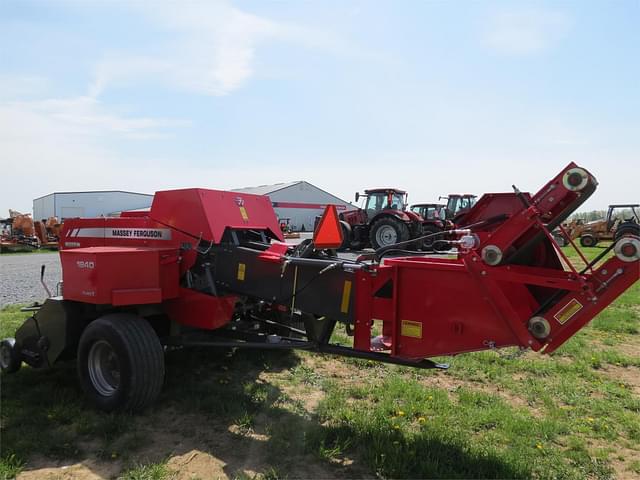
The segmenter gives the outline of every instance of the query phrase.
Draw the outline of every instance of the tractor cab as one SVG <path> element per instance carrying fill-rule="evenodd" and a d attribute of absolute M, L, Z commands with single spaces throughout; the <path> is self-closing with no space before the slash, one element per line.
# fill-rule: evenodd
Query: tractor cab
<path fill-rule="evenodd" d="M 413 212 L 423 217 L 427 221 L 439 220 L 444 221 L 446 217 L 446 212 L 444 204 L 431 203 L 425 203 L 423 204 L 416 204 L 411 206 L 410 209 Z"/>
<path fill-rule="evenodd" d="M 441 199 L 446 199 L 447 203 L 445 208 L 446 214 L 446 219 L 457 223 L 463 215 L 471 209 L 475 204 L 478 196 L 471 194 L 449 194 L 448 196 L 438 198 Z"/>
<path fill-rule="evenodd" d="M 606 223 L 607 221 L 607 231 L 615 230 L 614 227 L 618 227 L 620 223 L 640 223 L 640 219 L 637 208 L 640 208 L 640 205 L 636 204 L 619 204 L 615 205 L 610 205 L 607 212 Z"/>
<path fill-rule="evenodd" d="M 366 213 L 368 218 L 372 218 L 379 213 L 385 210 L 390 210 L 405 211 L 407 204 L 407 192 L 397 189 L 371 189 L 366 191 L 363 195 L 357 192 L 355 193 L 356 202 L 363 198 L 362 208 Z"/>

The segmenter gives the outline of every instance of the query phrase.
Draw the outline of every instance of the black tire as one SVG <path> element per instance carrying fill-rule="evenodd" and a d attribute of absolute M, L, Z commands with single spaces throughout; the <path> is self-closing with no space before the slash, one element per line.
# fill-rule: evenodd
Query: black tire
<path fill-rule="evenodd" d="M 623 222 L 617 227 L 614 238 L 614 241 L 616 241 L 624 236 L 628 236 L 632 235 L 640 238 L 640 225 L 634 222 Z"/>
<path fill-rule="evenodd" d="M 78 372 L 81 386 L 89 400 L 99 409 L 107 411 L 121 410 L 130 411 L 138 411 L 143 409 L 154 401 L 160 393 L 164 378 L 164 353 L 158 337 L 148 321 L 133 314 L 116 313 L 106 315 L 90 323 L 84 331 L 81 337 L 78 350 Z"/>
<path fill-rule="evenodd" d="M 408 241 L 410 237 L 409 227 L 404 222 L 394 217 L 386 216 L 377 220 L 371 225 L 370 232 L 370 242 L 373 248 L 376 249 L 397 243 Z M 401 248 L 405 248 L 408 246 L 398 247 Z M 385 238 L 389 240 L 385 243 Z"/>
<path fill-rule="evenodd" d="M 435 235 L 430 237 L 423 240 L 422 243 L 421 248 L 426 251 L 432 251 L 434 248 L 434 242 L 442 239 L 442 235 Z M 423 226 L 423 230 L 421 236 L 425 236 L 443 232 L 442 228 L 439 228 L 434 225 L 427 224 Z"/>
<path fill-rule="evenodd" d="M 352 241 L 352 230 L 350 225 L 346 221 L 340 220 L 341 230 L 342 228 L 343 239 L 342 243 L 338 251 L 344 251 L 350 248 Z"/>
<path fill-rule="evenodd" d="M 563 234 L 557 232 L 553 232 L 552 234 L 554 239 L 559 246 L 561 247 L 565 247 L 568 243 L 566 239 Z"/>
<path fill-rule="evenodd" d="M 5 338 L 0 343 L 0 369 L 6 373 L 14 373 L 20 369 L 22 362 L 20 354 L 15 347 L 15 338 Z"/>
<path fill-rule="evenodd" d="M 586 247 L 595 247 L 598 242 L 597 238 L 594 236 L 590 234 L 585 234 L 587 235 L 582 235 L 580 238 L 580 242 L 581 246 Z"/>

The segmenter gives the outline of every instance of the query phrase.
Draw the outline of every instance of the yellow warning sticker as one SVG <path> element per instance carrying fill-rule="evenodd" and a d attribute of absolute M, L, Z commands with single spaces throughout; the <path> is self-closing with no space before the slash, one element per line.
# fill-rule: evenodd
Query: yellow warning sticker
<path fill-rule="evenodd" d="M 246 266 L 244 263 L 239 263 L 238 265 L 237 278 L 239 281 L 243 281 L 245 280 L 245 276 Z"/>
<path fill-rule="evenodd" d="M 345 281 L 344 283 L 342 299 L 341 306 L 341 312 L 346 314 L 347 312 L 348 314 L 350 299 L 350 294 L 352 285 L 352 281 Z"/>
<path fill-rule="evenodd" d="M 244 221 L 248 221 L 249 219 L 247 212 L 244 206 L 239 206 L 240 213 Z"/>
<path fill-rule="evenodd" d="M 562 326 L 579 311 L 583 308 L 583 305 L 575 299 L 572 299 L 553 316 Z"/>
<path fill-rule="evenodd" d="M 419 338 L 420 340 L 422 337 L 422 323 L 413 321 L 405 320 L 401 320 L 401 335 L 407 337 Z"/>

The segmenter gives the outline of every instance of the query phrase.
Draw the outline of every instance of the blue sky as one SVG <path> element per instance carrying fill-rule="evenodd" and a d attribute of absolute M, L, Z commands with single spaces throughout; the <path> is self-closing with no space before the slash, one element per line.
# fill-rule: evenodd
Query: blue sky
<path fill-rule="evenodd" d="M 0 193 L 0 209 L 31 210 L 31 199 L 53 191 L 101 189 L 144 191 L 191 186 L 229 188 L 304 179 L 350 200 L 357 189 L 390 185 L 408 189 L 412 201 L 430 201 L 445 193 L 505 191 L 514 183 L 524 190 L 537 190 L 571 160 L 587 167 L 599 180 L 600 188 L 583 208 L 604 208 L 608 203 L 640 201 L 637 184 L 640 177 L 640 63 L 637 58 L 640 45 L 640 1 L 489 2 L 368 1 L 104 2 L 3 0 L 0 4 L 0 157 L 5 174 Z"/>

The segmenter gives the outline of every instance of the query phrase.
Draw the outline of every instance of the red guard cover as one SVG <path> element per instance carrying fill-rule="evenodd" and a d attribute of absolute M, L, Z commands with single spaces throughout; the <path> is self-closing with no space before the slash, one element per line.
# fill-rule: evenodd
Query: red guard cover
<path fill-rule="evenodd" d="M 149 216 L 155 221 L 167 225 L 198 238 L 219 243 L 226 228 L 266 230 L 267 234 L 276 239 L 284 241 L 278 222 L 269 197 L 265 196 L 215 190 L 193 188 L 189 189 L 162 191 L 156 192 Z"/>

